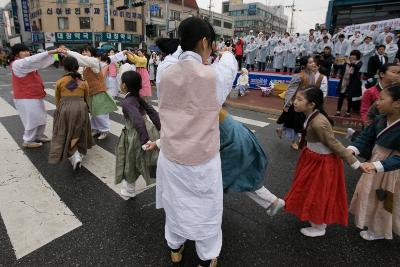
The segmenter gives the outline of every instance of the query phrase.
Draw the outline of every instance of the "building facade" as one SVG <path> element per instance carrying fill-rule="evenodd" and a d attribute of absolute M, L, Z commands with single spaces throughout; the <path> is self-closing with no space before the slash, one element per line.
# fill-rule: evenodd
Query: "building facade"
<path fill-rule="evenodd" d="M 233 28 L 234 22 L 233 17 L 223 14 L 204 9 L 200 9 L 199 11 L 199 15 L 203 18 L 209 21 L 213 26 L 217 36 L 217 39 L 222 38 L 227 39 L 231 39 L 234 34 L 234 26 Z"/>
<path fill-rule="evenodd" d="M 96 46 L 100 46 L 106 43 L 113 45 L 119 49 L 129 46 L 139 46 L 143 40 L 144 26 L 143 7 L 133 7 L 123 10 L 118 10 L 117 7 L 125 5 L 123 0 L 57 0 L 53 1 L 39 0 L 11 0 L 11 12 L 13 15 L 14 28 L 15 36 L 19 36 L 20 40 L 34 50 L 64 44 L 71 48 L 81 47 L 86 44 L 93 44 Z"/>
<path fill-rule="evenodd" d="M 154 44 L 155 40 L 160 37 L 177 37 L 177 30 L 179 26 L 180 22 L 188 17 L 194 16 L 198 16 L 199 10 L 196 0 L 169 0 L 165 1 L 157 0 L 152 0 L 147 2 L 146 8 L 147 12 L 146 21 L 146 42 L 150 45 Z"/>
<path fill-rule="evenodd" d="M 375 21 L 379 21 L 398 18 L 400 17 L 400 0 L 330 0 L 327 13 L 326 22 L 326 27 L 331 31 L 333 31 L 339 27 L 343 28 L 350 25 L 366 23 Z"/>
<path fill-rule="evenodd" d="M 255 32 L 263 31 L 267 31 L 269 32 L 274 31 L 278 33 L 283 33 L 287 31 L 288 17 L 284 13 L 284 6 L 268 6 L 258 2 L 254 3 L 244 3 L 240 0 L 230 0 L 232 1 L 222 3 L 222 13 L 232 17 L 234 21 L 234 30 L 235 34 L 242 35 L 246 35 L 251 29 Z"/>

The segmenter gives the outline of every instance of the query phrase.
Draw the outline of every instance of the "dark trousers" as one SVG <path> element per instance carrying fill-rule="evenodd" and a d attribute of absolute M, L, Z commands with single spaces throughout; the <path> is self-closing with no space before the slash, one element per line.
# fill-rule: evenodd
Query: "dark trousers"
<path fill-rule="evenodd" d="M 236 59 L 238 63 L 238 69 L 241 70 L 243 61 L 243 56 L 241 55 L 236 55 Z"/>
<path fill-rule="evenodd" d="M 340 93 L 337 106 L 337 111 L 339 112 L 341 111 L 345 98 L 347 101 L 347 109 L 346 113 L 350 113 L 352 108 L 352 99 L 350 95 L 346 93 Z"/>
<path fill-rule="evenodd" d="M 248 70 L 251 71 L 249 70 L 254 71 L 254 64 L 247 64 L 247 70 Z"/>
<path fill-rule="evenodd" d="M 265 71 L 266 65 L 266 63 L 264 62 L 258 62 L 258 70 L 261 71 Z"/>
<path fill-rule="evenodd" d="M 340 74 L 338 75 L 343 75 L 344 71 L 344 65 L 338 65 L 334 64 L 333 67 L 333 74 L 335 75 Z"/>

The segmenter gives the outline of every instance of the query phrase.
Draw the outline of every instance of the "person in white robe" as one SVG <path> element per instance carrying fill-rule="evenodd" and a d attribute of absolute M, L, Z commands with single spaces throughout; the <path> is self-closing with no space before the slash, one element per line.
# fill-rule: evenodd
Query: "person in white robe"
<path fill-rule="evenodd" d="M 261 39 L 258 44 L 258 46 L 256 60 L 258 64 L 258 71 L 265 71 L 266 66 L 266 62 L 268 53 L 268 49 L 269 45 L 267 39 L 266 41 L 266 37 L 263 35 L 261 38 Z"/>
<path fill-rule="evenodd" d="M 302 48 L 301 50 L 302 56 L 310 56 L 317 52 L 316 51 L 317 46 L 314 40 L 314 35 L 309 35 L 308 38 L 308 40 L 304 43 Z"/>
<path fill-rule="evenodd" d="M 375 46 L 373 42 L 372 41 L 372 37 L 368 36 L 366 36 L 362 45 L 360 45 L 359 50 L 361 53 L 362 59 L 361 57 L 362 65 L 360 71 L 360 73 L 362 73 L 366 74 L 368 71 L 368 64 L 370 57 L 372 57 L 375 53 Z"/>
<path fill-rule="evenodd" d="M 280 72 L 283 68 L 283 64 L 284 58 L 283 54 L 284 52 L 284 47 L 280 40 L 279 40 L 277 45 L 274 49 L 273 68 L 274 68 L 276 72 Z"/>
<path fill-rule="evenodd" d="M 165 231 L 165 237 L 171 252 L 171 260 L 175 263 L 179 263 L 182 259 L 182 253 L 186 239 L 194 240 L 199 261 L 199 266 L 216 266 L 216 259 L 219 255 L 222 244 L 222 232 L 221 228 L 223 205 L 223 189 L 221 163 L 219 151 L 219 144 L 203 154 L 195 155 L 190 155 L 191 159 L 181 156 L 190 148 L 177 148 L 172 144 L 178 140 L 182 143 L 190 143 L 195 142 L 198 150 L 211 144 L 197 141 L 196 133 L 188 134 L 189 129 L 167 124 L 176 120 L 176 115 L 182 115 L 184 124 L 189 122 L 186 112 L 190 110 L 190 116 L 200 116 L 204 109 L 196 111 L 197 104 L 192 105 L 185 100 L 181 108 L 174 103 L 186 98 L 197 99 L 199 105 L 208 105 L 221 108 L 231 90 L 237 71 L 237 63 L 234 55 L 230 52 L 224 52 L 218 62 L 208 66 L 203 66 L 212 51 L 211 46 L 211 41 L 215 35 L 210 24 L 206 21 L 197 17 L 190 17 L 181 22 L 178 30 L 183 51 L 176 60 L 173 55 L 165 58 L 158 71 L 159 81 L 160 99 L 159 103 L 161 124 L 160 150 L 157 168 L 156 201 L 156 208 L 163 208 L 166 214 Z M 219 110 L 216 108 L 214 117 L 214 108 L 205 114 L 213 120 L 206 124 L 214 125 L 218 128 L 200 129 L 210 134 L 201 139 L 212 137 L 219 141 L 218 118 Z M 198 80 L 198 84 L 185 85 L 186 79 L 196 68 L 210 74 Z M 182 162 L 190 161 L 194 158 L 203 157 L 207 155 L 213 155 L 200 163 L 188 164 Z M 199 40 L 191 40 L 194 27 L 197 31 L 201 31 Z M 180 87 L 186 88 L 180 100 L 175 95 Z M 200 87 L 206 90 L 216 89 L 211 95 L 199 89 Z M 205 123 L 204 118 L 202 122 L 197 120 L 193 122 L 199 130 L 200 123 Z M 170 134 L 186 130 L 178 136 Z M 175 77 L 177 72 L 182 74 L 179 80 Z M 211 96 L 217 98 L 205 100 Z M 183 67 L 188 73 L 181 71 Z M 190 46 L 195 42 L 195 47 Z M 172 150 L 177 152 L 171 154 Z M 212 83 L 207 87 L 208 82 Z"/>
<path fill-rule="evenodd" d="M 388 58 L 388 63 L 394 63 L 396 56 L 397 52 L 399 49 L 398 45 L 397 44 L 393 42 L 393 38 L 392 35 L 387 35 L 384 43 L 382 44 L 386 46 L 385 52 Z"/>
<path fill-rule="evenodd" d="M 274 50 L 277 45 L 279 40 L 275 32 L 272 32 L 270 37 L 268 41 L 269 43 L 269 55 L 267 64 L 267 68 L 272 68 L 274 55 Z"/>
<path fill-rule="evenodd" d="M 255 65 L 256 52 L 258 47 L 258 45 L 255 41 L 254 37 L 253 36 L 250 40 L 250 43 L 247 45 L 245 50 L 246 60 L 247 69 L 250 71 L 254 71 Z"/>
<path fill-rule="evenodd" d="M 390 37 L 394 38 L 394 34 L 389 31 L 391 31 L 391 27 L 387 26 L 385 28 L 384 26 L 384 31 L 378 35 L 377 40 L 377 45 L 386 45 L 385 43 L 387 35 L 388 36 L 392 36 Z"/>
<path fill-rule="evenodd" d="M 333 47 L 333 43 L 330 41 L 328 36 L 324 36 L 322 41 L 318 43 L 317 48 L 317 53 L 319 54 L 323 53 L 323 52 L 325 48 L 326 47 L 330 47 L 332 51 Z"/>
<path fill-rule="evenodd" d="M 284 49 L 286 53 L 286 56 L 284 60 L 284 64 L 285 72 L 287 71 L 290 73 L 293 71 L 296 65 L 296 60 L 299 54 L 299 50 L 297 45 L 294 41 L 294 39 L 293 37 L 289 37 L 289 42 L 286 44 Z"/>
<path fill-rule="evenodd" d="M 13 46 L 12 53 L 15 59 L 11 64 L 11 69 L 13 77 L 13 93 L 15 106 L 18 112 L 24 127 L 23 142 L 22 146 L 28 148 L 35 148 L 40 147 L 44 144 L 42 143 L 51 141 L 51 139 L 44 135 L 47 118 L 47 113 L 45 109 L 44 100 L 45 95 L 44 86 L 39 74 L 37 71 L 48 67 L 54 63 L 54 54 L 59 53 L 57 49 L 55 50 L 47 51 L 31 56 L 28 48 L 22 44 L 18 44 Z M 29 85 L 30 82 L 31 89 L 21 87 Z"/>
<path fill-rule="evenodd" d="M 379 45 L 377 41 L 377 38 L 379 34 L 378 30 L 376 29 L 376 25 L 374 24 L 372 25 L 371 25 L 369 30 L 368 30 L 363 33 L 365 38 L 367 36 L 371 37 L 372 41 L 375 45 Z"/>
<path fill-rule="evenodd" d="M 359 50 L 360 45 L 363 43 L 363 38 L 360 31 L 355 31 L 355 33 L 354 35 L 350 37 L 349 41 L 350 45 L 350 49 L 349 53 L 354 50 Z"/>

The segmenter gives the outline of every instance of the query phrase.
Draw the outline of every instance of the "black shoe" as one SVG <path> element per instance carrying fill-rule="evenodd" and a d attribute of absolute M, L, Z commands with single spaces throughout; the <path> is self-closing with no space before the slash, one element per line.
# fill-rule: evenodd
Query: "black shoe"
<path fill-rule="evenodd" d="M 204 261 L 198 258 L 198 262 L 199 262 L 197 267 L 217 267 L 217 260 L 218 262 L 217 258 L 211 259 L 213 260 Z"/>

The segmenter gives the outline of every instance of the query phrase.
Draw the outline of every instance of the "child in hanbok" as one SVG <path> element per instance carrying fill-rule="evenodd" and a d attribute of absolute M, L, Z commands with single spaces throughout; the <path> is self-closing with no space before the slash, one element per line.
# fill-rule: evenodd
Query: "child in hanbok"
<path fill-rule="evenodd" d="M 155 84 L 157 68 L 159 63 L 159 58 L 155 52 L 152 52 L 151 56 L 149 60 L 149 76 L 150 80 L 153 85 Z"/>
<path fill-rule="evenodd" d="M 120 136 L 116 150 L 116 172 L 115 183 L 118 184 L 122 182 L 121 195 L 127 197 L 135 197 L 135 183 L 141 174 L 148 185 L 155 182 L 150 178 L 155 178 L 155 171 L 157 163 L 158 154 L 158 150 L 147 150 L 147 145 L 153 140 L 159 139 L 160 121 L 157 111 L 139 96 L 139 92 L 142 84 L 141 77 L 136 71 L 126 71 L 121 78 L 121 91 L 126 94 L 125 98 L 122 102 L 122 109 L 125 120 L 125 126 Z M 147 114 L 151 121 L 146 118 Z"/>
<path fill-rule="evenodd" d="M 68 158 L 72 165 L 74 170 L 80 166 L 83 156 L 86 155 L 87 149 L 91 148 L 93 144 L 93 140 L 91 134 L 91 130 L 88 107 L 89 95 L 89 87 L 87 82 L 83 80 L 82 76 L 78 73 L 79 65 L 77 60 L 72 57 L 66 57 L 63 61 L 64 68 L 67 73 L 60 79 L 56 83 L 55 94 L 56 110 L 54 114 L 53 135 L 50 148 L 49 159 L 49 163 L 58 163 Z"/>
<path fill-rule="evenodd" d="M 295 112 L 302 112 L 307 116 L 304 126 L 304 130 L 300 147 L 304 146 L 307 139 L 307 144 L 302 151 L 296 167 L 295 177 L 290 190 L 285 197 L 286 204 L 285 209 L 303 221 L 308 221 L 311 226 L 300 229 L 302 234 L 309 237 L 315 237 L 325 235 L 327 224 L 340 224 L 344 226 L 348 225 L 347 200 L 344 172 L 343 159 L 353 168 L 357 169 L 362 165 L 334 136 L 331 122 L 328 116 L 324 110 L 323 101 L 323 91 L 313 86 L 302 91 L 298 91 L 294 103 Z"/>
<path fill-rule="evenodd" d="M 264 185 L 264 177 L 268 163 L 267 157 L 262 147 L 253 132 L 244 125 L 236 120 L 226 111 L 222 109 L 219 114 L 220 144 L 220 150 L 222 174 L 224 193 L 233 192 L 244 192 L 254 201 L 261 206 L 266 209 L 269 216 L 273 216 L 284 207 L 285 202 L 270 192 Z"/>
<path fill-rule="evenodd" d="M 28 48 L 23 44 L 17 44 L 12 47 L 12 55 L 14 59 L 11 64 L 12 78 L 12 86 L 14 102 L 24 127 L 23 142 L 22 146 L 26 148 L 37 148 L 42 146 L 44 142 L 49 142 L 51 139 L 44 135 L 47 118 L 47 113 L 45 109 L 44 100 L 46 93 L 44 90 L 44 85 L 39 73 L 38 70 L 50 66 L 54 61 L 53 55 L 59 52 L 59 49 L 44 52 L 31 56 Z"/>
<path fill-rule="evenodd" d="M 89 96 L 90 94 L 89 108 L 91 115 L 91 119 L 92 135 L 97 137 L 100 140 L 104 139 L 108 136 L 109 130 L 109 113 L 110 113 L 118 109 L 112 97 L 108 94 L 104 76 L 102 70 L 101 62 L 96 57 L 96 50 L 92 47 L 86 47 L 82 49 L 82 54 L 68 50 L 64 52 L 69 56 L 75 57 L 78 61 L 79 65 L 84 67 L 83 76 L 89 86 Z M 118 53 L 118 58 L 122 58 L 123 52 Z"/>
<path fill-rule="evenodd" d="M 152 92 L 151 87 L 149 75 L 147 68 L 147 59 L 141 50 L 137 50 L 137 54 L 135 54 L 131 52 L 127 52 L 127 58 L 136 66 L 136 70 L 140 75 L 142 79 L 142 87 L 140 92 L 140 96 L 147 98 L 151 97 L 152 96 Z"/>
<path fill-rule="evenodd" d="M 242 68 L 241 70 L 241 74 L 238 78 L 237 85 L 239 91 L 239 95 L 242 96 L 244 96 L 249 86 L 249 79 L 248 72 L 246 68 Z"/>
<path fill-rule="evenodd" d="M 111 59 L 109 65 L 108 63 L 107 73 L 106 77 L 107 91 L 111 97 L 115 98 L 118 94 L 119 90 L 119 85 L 117 77 L 118 73 L 118 67 L 116 62 L 111 62 Z M 112 49 L 106 54 L 110 57 L 114 56 L 115 54 L 114 50 Z"/>
<path fill-rule="evenodd" d="M 393 232 L 400 236 L 400 123 L 400 84 L 396 84 L 382 90 L 377 101 L 377 107 L 382 115 L 378 115 L 372 123 L 364 130 L 348 148 L 355 153 L 367 158 L 372 155 L 370 162 L 363 163 L 363 165 L 368 172 L 362 175 L 356 187 L 350 206 L 350 211 L 355 217 L 355 224 L 359 229 L 369 228 L 360 232 L 361 237 L 366 240 L 389 239 L 393 239 Z"/>

